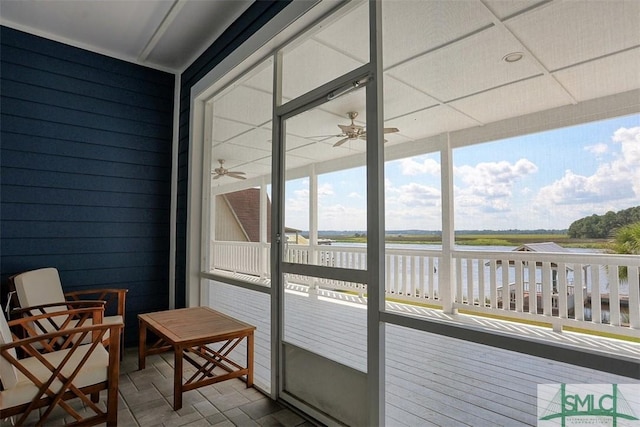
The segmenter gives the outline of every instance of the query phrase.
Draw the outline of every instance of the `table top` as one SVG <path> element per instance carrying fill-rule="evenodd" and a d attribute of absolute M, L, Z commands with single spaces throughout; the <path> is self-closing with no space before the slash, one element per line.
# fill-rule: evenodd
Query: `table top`
<path fill-rule="evenodd" d="M 188 308 L 171 310 L 142 314 L 138 315 L 139 320 L 145 323 L 165 338 L 172 344 L 181 344 L 205 340 L 210 341 L 246 335 L 254 331 L 256 327 L 243 322 L 207 307 L 192 307 Z"/>

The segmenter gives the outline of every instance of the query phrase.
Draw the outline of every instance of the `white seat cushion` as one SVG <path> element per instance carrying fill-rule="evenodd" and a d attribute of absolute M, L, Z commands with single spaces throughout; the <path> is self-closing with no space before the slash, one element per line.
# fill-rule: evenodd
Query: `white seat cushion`
<path fill-rule="evenodd" d="M 0 380 L 4 389 L 6 389 L 14 387 L 18 380 L 18 373 L 15 367 L 4 358 L 0 356 Z M 0 344 L 7 344 L 13 342 L 11 332 L 3 312 L 0 316 Z M 9 354 L 14 358 L 16 358 L 16 353 L 15 349 L 10 349 Z"/>
<path fill-rule="evenodd" d="M 59 274 L 56 268 L 49 267 L 22 273 L 14 277 L 14 281 L 19 302 L 21 307 L 28 307 L 51 303 L 64 302 L 65 299 L 60 279 Z M 57 310 L 63 310 L 66 308 L 62 307 Z"/>
<path fill-rule="evenodd" d="M 80 388 L 106 381 L 108 373 L 109 355 L 107 350 L 99 343 L 73 382 L 75 386 Z M 12 388 L 0 392 L 0 408 L 6 408 L 30 402 L 37 394 L 39 388 L 19 371 L 17 383 Z M 52 373 L 35 357 L 20 360 L 29 372 L 33 373 L 38 379 L 45 383 Z M 70 375 L 90 348 L 90 345 L 81 345 L 74 353 L 61 372 L 66 376 Z M 70 350 L 69 349 L 45 354 L 44 357 L 56 368 Z M 57 379 L 51 384 L 50 389 L 55 392 L 60 390 L 62 383 Z"/>

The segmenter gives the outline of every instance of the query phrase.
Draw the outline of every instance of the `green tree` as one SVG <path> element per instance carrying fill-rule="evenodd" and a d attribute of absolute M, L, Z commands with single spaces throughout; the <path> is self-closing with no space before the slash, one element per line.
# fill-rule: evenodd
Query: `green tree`
<path fill-rule="evenodd" d="M 619 228 L 615 233 L 612 247 L 615 252 L 619 254 L 623 254 L 640 255 L 640 221 Z M 626 267 L 622 267 L 620 270 L 620 278 L 627 278 L 628 274 Z"/>

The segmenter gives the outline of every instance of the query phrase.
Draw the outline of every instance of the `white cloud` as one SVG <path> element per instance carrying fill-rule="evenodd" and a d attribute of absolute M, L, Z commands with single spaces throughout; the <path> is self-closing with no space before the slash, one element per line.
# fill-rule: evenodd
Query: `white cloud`
<path fill-rule="evenodd" d="M 600 143 L 599 144 L 595 144 L 590 146 L 585 146 L 584 149 L 588 152 L 594 154 L 599 157 L 608 152 L 609 148 L 608 144 Z"/>
<path fill-rule="evenodd" d="M 318 227 L 321 230 L 361 230 L 366 228 L 366 209 L 354 207 L 345 206 L 341 204 L 333 204 L 335 205 L 321 206 L 319 210 Z"/>
<path fill-rule="evenodd" d="M 513 186 L 517 180 L 538 171 L 537 165 L 526 159 L 521 159 L 512 164 L 507 161 L 477 163 L 475 166 L 465 165 L 455 168 L 455 172 L 466 186 L 457 188 L 455 193 L 457 202 L 464 206 L 478 205 L 497 210 L 504 210 L 504 200 L 512 196 Z"/>
<path fill-rule="evenodd" d="M 543 206 L 558 205 L 605 204 L 614 201 L 620 201 L 619 208 L 637 204 L 640 199 L 640 127 L 632 128 L 619 128 L 612 137 L 612 145 L 619 145 L 619 152 L 615 152 L 613 160 L 609 162 L 601 163 L 593 174 L 589 176 L 579 175 L 570 170 L 565 171 L 563 176 L 551 184 L 540 189 L 535 202 Z"/>
<path fill-rule="evenodd" d="M 318 186 L 318 196 L 321 197 L 330 196 L 334 195 L 333 186 L 329 183 L 325 183 Z"/>
<path fill-rule="evenodd" d="M 400 193 L 396 200 L 403 205 L 408 206 L 435 206 L 441 201 L 441 193 L 439 189 L 413 182 L 402 186 L 398 190 Z"/>
<path fill-rule="evenodd" d="M 411 176 L 423 174 L 438 175 L 440 174 L 440 164 L 435 160 L 430 158 L 426 158 L 420 162 L 418 158 L 408 158 L 400 160 L 400 167 L 403 175 L 407 175 Z"/>

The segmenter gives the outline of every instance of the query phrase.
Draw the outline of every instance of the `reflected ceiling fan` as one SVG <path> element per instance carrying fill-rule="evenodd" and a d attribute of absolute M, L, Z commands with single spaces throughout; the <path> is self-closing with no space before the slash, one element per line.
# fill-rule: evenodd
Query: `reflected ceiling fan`
<path fill-rule="evenodd" d="M 245 172 L 237 171 L 230 171 L 224 167 L 225 159 L 218 159 L 219 164 L 220 162 L 220 167 L 214 169 L 215 177 L 214 175 L 213 179 L 218 179 L 225 176 L 243 180 L 246 179 Z"/>
<path fill-rule="evenodd" d="M 364 126 L 356 125 L 353 120 L 358 116 L 358 112 L 348 112 L 347 117 L 352 120 L 350 125 L 342 125 L 338 124 L 338 126 L 342 131 L 342 133 L 338 135 L 331 135 L 336 137 L 340 137 L 344 138 L 335 143 L 332 147 L 338 147 L 342 145 L 346 142 L 350 140 L 366 140 L 366 131 Z M 384 128 L 383 130 L 384 134 L 394 133 L 399 132 L 398 128 L 392 127 L 394 128 Z M 388 142 L 385 139 L 384 142 Z"/>

